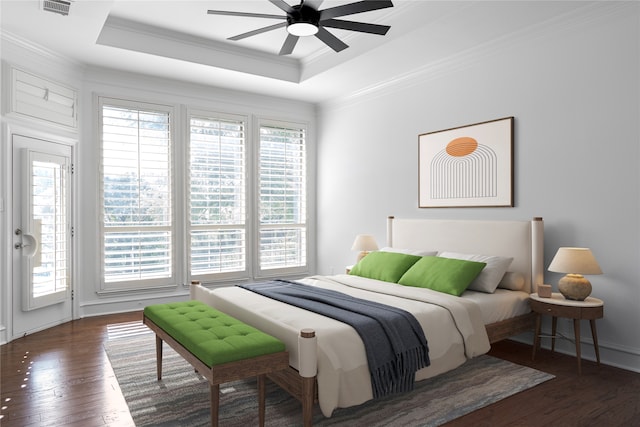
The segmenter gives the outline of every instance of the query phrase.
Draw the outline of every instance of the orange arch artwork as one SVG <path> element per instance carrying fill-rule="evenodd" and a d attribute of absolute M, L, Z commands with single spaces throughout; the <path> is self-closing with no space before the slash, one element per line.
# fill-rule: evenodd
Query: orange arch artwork
<path fill-rule="evenodd" d="M 442 131 L 420 135 L 419 140 L 420 156 L 419 185 L 419 207 L 486 206 L 512 206 L 512 169 L 513 117 Z"/>
<path fill-rule="evenodd" d="M 459 137 L 449 142 L 444 150 L 436 154 L 432 161 L 431 170 L 430 191 L 433 199 L 482 198 L 496 197 L 497 193 L 497 157 L 495 153 L 490 147 L 479 144 L 473 137 Z"/>

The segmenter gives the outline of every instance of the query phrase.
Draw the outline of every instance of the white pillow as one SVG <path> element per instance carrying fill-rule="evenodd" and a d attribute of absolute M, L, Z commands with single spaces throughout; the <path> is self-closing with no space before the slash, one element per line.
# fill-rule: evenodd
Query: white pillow
<path fill-rule="evenodd" d="M 420 256 L 436 256 L 437 252 L 438 251 L 428 251 L 416 249 L 408 249 L 389 247 L 383 247 L 380 251 L 390 252 L 394 252 L 413 255 Z"/>
<path fill-rule="evenodd" d="M 525 283 L 525 278 L 523 274 L 519 272 L 511 272 L 507 271 L 498 285 L 498 288 L 501 288 L 511 290 L 520 291 L 524 289 Z"/>
<path fill-rule="evenodd" d="M 512 257 L 491 256 L 472 254 L 467 254 L 452 252 L 442 252 L 437 255 L 441 257 L 466 260 L 486 263 L 486 265 L 477 277 L 471 283 L 467 289 L 472 290 L 489 293 L 493 293 L 502 279 L 513 259 Z"/>

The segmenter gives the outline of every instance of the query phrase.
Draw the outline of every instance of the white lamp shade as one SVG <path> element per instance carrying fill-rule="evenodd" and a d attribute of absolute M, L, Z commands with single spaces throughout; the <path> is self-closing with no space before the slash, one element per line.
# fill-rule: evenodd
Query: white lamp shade
<path fill-rule="evenodd" d="M 590 249 L 588 248 L 564 247 L 560 247 L 557 252 L 548 268 L 549 271 L 563 273 L 594 275 L 602 274 L 602 271 Z"/>
<path fill-rule="evenodd" d="M 378 250 L 378 246 L 375 239 L 372 235 L 365 234 L 361 234 L 356 236 L 356 237 L 351 248 L 352 251 L 361 251 L 366 252 Z"/>

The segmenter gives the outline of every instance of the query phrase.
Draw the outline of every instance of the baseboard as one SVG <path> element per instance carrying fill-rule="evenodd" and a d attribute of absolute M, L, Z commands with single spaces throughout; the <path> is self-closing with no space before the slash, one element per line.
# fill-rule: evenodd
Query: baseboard
<path fill-rule="evenodd" d="M 599 339 L 599 350 L 601 363 L 626 370 L 640 373 L 640 349 L 631 348 L 610 343 Z M 594 349 L 593 342 L 590 338 L 581 337 L 581 353 L 582 359 L 595 362 L 597 360 Z M 555 351 L 571 356 L 575 356 L 575 345 L 572 341 L 565 339 L 556 339 Z M 529 345 L 533 345 L 533 332 L 522 334 L 509 339 Z M 541 347 L 550 350 L 551 348 L 551 341 L 548 337 L 541 340 Z M 551 335 L 551 331 L 545 331 L 543 328 L 542 335 Z"/>
<path fill-rule="evenodd" d="M 112 298 L 108 300 L 97 300 L 84 302 L 79 306 L 78 313 L 78 318 L 99 316 L 104 315 L 122 313 L 142 310 L 148 305 L 182 301 L 187 301 L 190 297 L 188 290 L 168 295 L 152 297 L 145 295 L 140 295 L 139 297 L 125 296 L 127 297 Z"/>

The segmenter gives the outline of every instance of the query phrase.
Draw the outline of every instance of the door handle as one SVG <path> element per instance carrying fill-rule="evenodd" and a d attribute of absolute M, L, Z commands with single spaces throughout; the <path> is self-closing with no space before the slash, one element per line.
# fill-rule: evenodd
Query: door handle
<path fill-rule="evenodd" d="M 29 234 L 24 232 L 22 236 L 23 241 L 20 245 L 23 250 L 23 256 L 34 257 L 38 251 L 39 246 L 39 242 L 35 235 Z"/>
<path fill-rule="evenodd" d="M 41 219 L 34 219 L 34 230 L 33 234 L 21 231 L 22 242 L 14 244 L 14 249 L 23 249 L 22 255 L 33 258 L 33 267 L 37 267 L 41 266 L 40 245 L 41 228 L 42 224 Z"/>

